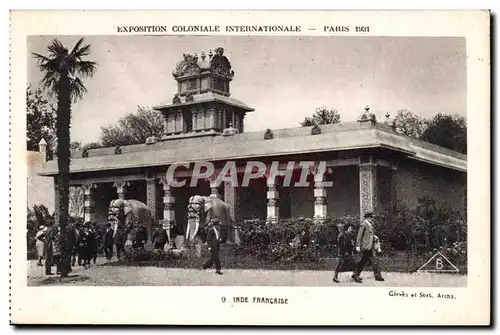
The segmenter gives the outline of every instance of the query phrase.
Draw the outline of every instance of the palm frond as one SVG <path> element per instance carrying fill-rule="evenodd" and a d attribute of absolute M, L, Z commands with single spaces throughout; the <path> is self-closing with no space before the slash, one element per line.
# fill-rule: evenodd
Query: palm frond
<path fill-rule="evenodd" d="M 77 101 L 83 97 L 83 96 L 85 92 L 86 94 L 87 90 L 80 78 L 76 77 L 70 79 L 70 88 L 71 96 L 72 100 L 76 102 Z"/>
<path fill-rule="evenodd" d="M 79 59 L 85 56 L 91 55 L 90 54 L 91 50 L 91 46 L 90 45 L 86 45 L 84 46 L 78 50 L 73 54 L 72 53 L 72 57 L 78 58 Z"/>
<path fill-rule="evenodd" d="M 70 54 L 72 58 L 74 55 L 75 57 L 75 53 L 80 49 L 80 45 L 83 43 L 84 39 L 83 37 L 78 40 L 78 41 L 75 45 L 73 49 Z"/>
<path fill-rule="evenodd" d="M 78 74 L 82 76 L 88 77 L 92 77 L 96 71 L 97 63 L 96 63 L 92 61 L 77 61 L 76 64 L 75 69 L 77 73 Z"/>
<path fill-rule="evenodd" d="M 40 54 L 36 53 L 32 53 L 33 57 L 36 59 L 38 64 L 49 62 L 50 60 L 49 58 Z"/>
<path fill-rule="evenodd" d="M 54 39 L 51 43 L 47 48 L 50 54 L 56 57 L 63 55 L 67 55 L 68 53 L 68 51 L 64 46 L 58 39 Z"/>

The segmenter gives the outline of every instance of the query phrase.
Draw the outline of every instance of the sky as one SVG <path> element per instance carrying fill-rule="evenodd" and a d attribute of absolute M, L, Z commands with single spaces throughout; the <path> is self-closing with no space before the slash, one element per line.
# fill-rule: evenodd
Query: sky
<path fill-rule="evenodd" d="M 71 140 L 85 143 L 98 141 L 102 126 L 109 126 L 125 115 L 136 111 L 138 105 L 149 106 L 171 103 L 178 86 L 171 72 L 184 53 L 199 54 L 222 46 L 235 73 L 231 86 L 231 96 L 256 109 L 245 117 L 245 131 L 297 127 L 304 117 L 312 115 L 317 107 L 325 106 L 339 111 L 342 122 L 355 121 L 363 112 L 366 105 L 381 119 L 388 112 L 394 116 L 398 110 L 405 108 L 425 117 L 443 113 L 466 115 L 466 58 L 465 39 L 452 37 L 375 37 L 223 36 L 83 36 L 92 49 L 88 59 L 99 63 L 96 74 L 84 82 L 88 90 L 83 99 L 72 106 Z M 56 37 L 70 50 L 82 36 L 28 36 L 28 83 L 38 87 L 42 76 L 31 53 L 47 54 L 47 45 Z"/>

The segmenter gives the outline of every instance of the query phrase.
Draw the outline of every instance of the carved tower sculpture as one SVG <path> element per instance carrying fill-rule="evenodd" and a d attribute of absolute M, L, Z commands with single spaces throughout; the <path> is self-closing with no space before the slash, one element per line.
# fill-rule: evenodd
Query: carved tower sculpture
<path fill-rule="evenodd" d="M 177 82 L 178 89 L 173 98 L 172 103 L 153 107 L 164 114 L 164 133 L 162 139 L 166 140 L 180 137 L 219 135 L 231 125 L 239 132 L 243 132 L 243 120 L 246 113 L 255 111 L 242 102 L 231 97 L 230 90 L 230 84 L 235 74 L 228 59 L 224 54 L 224 49 L 219 47 L 207 54 L 203 52 L 199 55 L 184 54 L 182 60 L 177 63 L 173 71 L 173 76 Z"/>

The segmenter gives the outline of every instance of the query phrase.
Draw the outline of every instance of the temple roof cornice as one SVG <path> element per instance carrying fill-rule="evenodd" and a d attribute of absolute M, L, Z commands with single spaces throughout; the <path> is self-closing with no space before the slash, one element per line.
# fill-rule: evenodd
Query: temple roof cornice
<path fill-rule="evenodd" d="M 321 126 L 322 130 L 321 134 L 311 136 L 311 127 L 304 127 L 273 130 L 273 138 L 269 140 L 264 140 L 264 131 L 235 134 L 229 137 L 215 136 L 206 138 L 191 138 L 158 142 L 152 145 L 137 145 L 121 147 L 122 151 L 120 155 L 114 155 L 114 148 L 93 149 L 89 151 L 89 158 L 72 158 L 70 167 L 71 173 L 75 173 L 106 170 L 128 169 L 169 165 L 181 161 L 189 162 L 202 161 L 219 161 L 291 155 L 372 148 L 383 148 L 404 154 L 409 158 L 463 172 L 467 171 L 467 156 L 438 146 L 400 135 L 389 130 L 391 128 L 380 124 L 372 126 L 363 126 L 355 122 L 342 124 Z M 57 161 L 49 161 L 41 175 L 57 175 Z"/>

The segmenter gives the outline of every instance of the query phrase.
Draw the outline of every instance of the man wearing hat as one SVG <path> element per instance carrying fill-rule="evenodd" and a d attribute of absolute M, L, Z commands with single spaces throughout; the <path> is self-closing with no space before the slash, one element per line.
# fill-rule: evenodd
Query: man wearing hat
<path fill-rule="evenodd" d="M 378 264 L 378 260 L 374 248 L 375 244 L 374 225 L 374 214 L 370 212 L 365 213 L 363 222 L 360 225 L 357 236 L 356 245 L 356 252 L 361 252 L 361 259 L 358 264 L 354 274 L 352 277 L 356 282 L 361 282 L 360 275 L 364 268 L 367 263 L 370 262 L 374 271 L 375 281 L 384 281 L 384 279 L 381 275 L 380 270 Z"/>
<path fill-rule="evenodd" d="M 216 270 L 216 274 L 222 275 L 221 269 L 220 258 L 219 251 L 220 253 L 220 237 L 219 224 L 218 219 L 214 219 L 214 221 L 209 221 L 208 226 L 207 241 L 208 249 L 211 255 L 209 260 L 203 264 L 202 269 L 204 270 L 210 267 L 215 263 Z"/>

